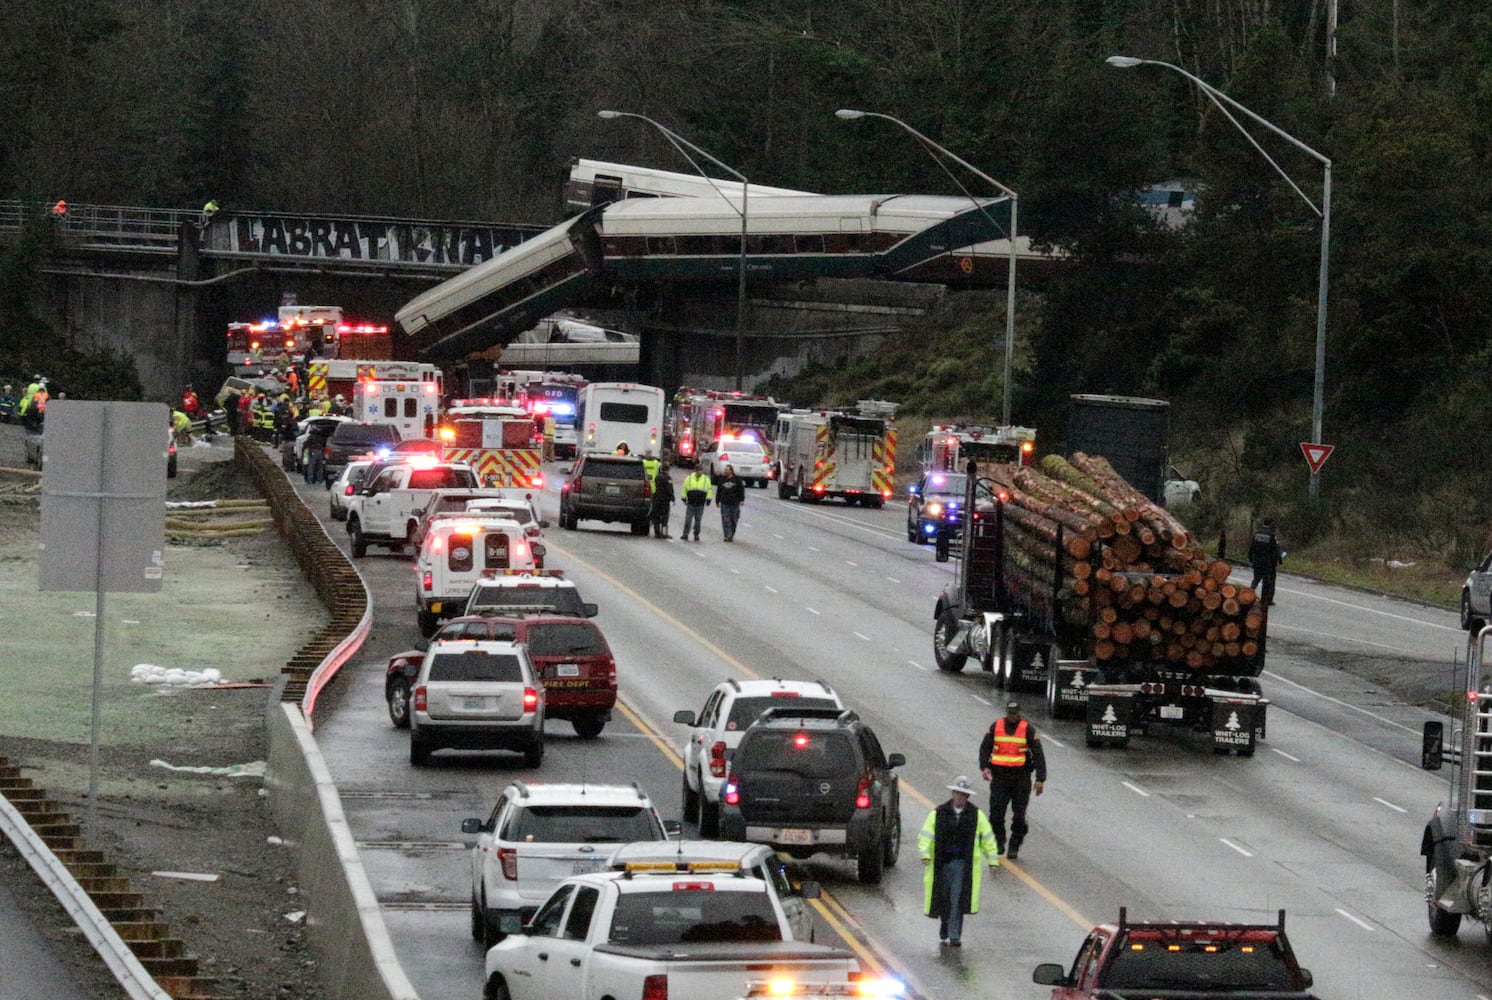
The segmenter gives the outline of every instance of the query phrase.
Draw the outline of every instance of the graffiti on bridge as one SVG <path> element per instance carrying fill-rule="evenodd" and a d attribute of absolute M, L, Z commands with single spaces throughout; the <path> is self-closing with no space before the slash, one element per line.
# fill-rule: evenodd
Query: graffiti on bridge
<path fill-rule="evenodd" d="M 483 262 L 543 230 L 540 226 L 500 226 L 306 217 L 238 215 L 228 220 L 229 226 L 215 225 L 205 234 L 207 250 L 237 254 L 466 267 Z"/>

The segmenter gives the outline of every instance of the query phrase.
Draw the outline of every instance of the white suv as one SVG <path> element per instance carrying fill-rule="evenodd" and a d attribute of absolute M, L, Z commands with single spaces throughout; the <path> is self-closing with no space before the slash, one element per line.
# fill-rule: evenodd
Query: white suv
<path fill-rule="evenodd" d="M 732 678 L 715 687 L 698 714 L 685 710 L 676 711 L 672 721 L 691 727 L 690 732 L 681 749 L 684 765 L 682 792 L 684 821 L 698 821 L 701 837 L 718 837 L 720 812 L 720 790 L 725 777 L 728 754 L 738 745 L 744 732 L 766 708 L 788 704 L 796 708 L 845 708 L 837 693 L 822 681 L 797 681 L 774 679 L 738 681 Z"/>
<path fill-rule="evenodd" d="M 436 749 L 510 750 L 523 753 L 527 767 L 539 767 L 543 757 L 544 691 L 523 644 L 500 641 L 446 640 L 431 644 L 414 685 L 410 707 L 410 763 L 422 767 Z"/>
<path fill-rule="evenodd" d="M 550 613 L 583 617 L 596 617 L 597 604 L 582 601 L 574 583 L 561 577 L 560 570 L 538 570 L 531 573 L 498 571 L 479 580 L 473 585 L 461 614 L 499 616 L 528 613 Z"/>
<path fill-rule="evenodd" d="M 549 784 L 514 782 L 505 788 L 487 819 L 469 818 L 462 821 L 462 833 L 478 835 L 471 857 L 471 934 L 488 946 L 517 931 L 563 880 L 573 875 L 608 869 L 616 845 L 637 841 L 664 842 L 669 834 L 648 797 L 637 785 Z"/>

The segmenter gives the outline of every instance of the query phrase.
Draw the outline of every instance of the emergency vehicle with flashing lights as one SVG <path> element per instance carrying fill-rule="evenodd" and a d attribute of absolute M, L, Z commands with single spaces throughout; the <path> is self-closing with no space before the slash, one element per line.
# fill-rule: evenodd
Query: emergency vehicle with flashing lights
<path fill-rule="evenodd" d="M 346 528 L 354 558 L 365 557 L 369 545 L 379 545 L 400 553 L 413 541 L 421 513 L 437 490 L 474 488 L 478 486 L 474 470 L 466 464 L 442 462 L 428 454 L 411 454 L 389 462 L 381 468 L 369 468 L 362 488 L 345 498 Z"/>
<path fill-rule="evenodd" d="M 1034 428 L 1015 426 L 988 427 L 960 424 L 935 424 L 917 447 L 916 462 L 924 471 L 961 472 L 971 459 L 982 465 L 997 463 L 1030 466 L 1034 461 L 1036 432 Z"/>
<path fill-rule="evenodd" d="M 538 378 L 532 379 L 520 386 L 515 400 L 532 414 L 542 433 L 543 420 L 547 418 L 554 420 L 553 444 L 555 457 L 573 457 L 577 451 L 578 440 L 576 419 L 579 405 L 579 393 L 588 382 L 583 376 L 564 372 L 542 372 Z"/>
<path fill-rule="evenodd" d="M 401 438 L 431 437 L 434 431 L 443 390 L 443 376 L 439 367 L 429 363 L 359 359 L 325 359 L 311 361 L 308 370 L 308 395 L 315 400 L 335 399 L 340 396 L 356 421 L 394 425 Z"/>
<path fill-rule="evenodd" d="M 1117 923 L 1103 923 L 1094 928 L 1083 942 L 1069 971 L 1056 962 L 1038 965 L 1031 976 L 1036 984 L 1052 986 L 1051 1000 L 1099 1000 L 1128 997 L 1160 997 L 1195 998 L 1248 996 L 1278 1000 L 1314 1000 L 1312 973 L 1300 966 L 1285 931 L 1285 910 L 1280 910 L 1276 924 L 1176 921 L 1130 922 L 1123 906 Z"/>
<path fill-rule="evenodd" d="M 678 871 L 674 862 L 637 862 L 619 871 L 583 873 L 564 880 L 516 935 L 512 933 L 486 952 L 484 1000 L 547 1000 L 554 997 L 594 1000 L 613 998 L 735 1000 L 746 983 L 763 977 L 806 983 L 852 983 L 859 975 L 859 963 L 849 950 L 787 939 L 787 923 L 764 881 L 738 869 Z"/>
<path fill-rule="evenodd" d="M 474 405 L 464 401 L 448 408 L 436 433 L 444 448 L 443 454 L 447 460 L 472 465 L 483 485 L 496 488 L 539 490 L 543 487 L 542 452 L 535 418 L 518 407 Z"/>
<path fill-rule="evenodd" d="M 272 365 L 283 351 L 298 360 L 305 356 L 332 358 L 385 359 L 392 357 L 392 341 L 388 326 L 383 324 L 344 321 L 341 306 L 281 305 L 276 317 L 253 322 L 231 322 L 227 328 L 226 363 L 233 374 L 258 373 L 265 365 Z"/>
<path fill-rule="evenodd" d="M 897 436 L 893 421 L 897 403 L 861 399 L 854 411 L 824 410 L 795 410 L 779 415 L 773 433 L 772 456 L 779 497 L 807 503 L 838 497 L 850 504 L 879 508 L 892 496 L 896 456 Z"/>
<path fill-rule="evenodd" d="M 714 442 L 750 438 L 756 440 L 770 457 L 771 438 L 779 415 L 785 409 L 769 397 L 746 395 L 738 391 L 680 389 L 675 398 L 671 431 L 671 452 L 677 464 L 699 466 Z"/>
<path fill-rule="evenodd" d="M 957 571 L 934 605 L 933 656 L 942 672 L 960 672 L 972 656 L 1000 689 L 1045 691 L 1047 710 L 1053 719 L 1071 716 L 1085 720 L 1086 745 L 1126 747 L 1132 735 L 1148 733 L 1151 727 L 1186 728 L 1209 736 L 1215 753 L 1252 757 L 1265 734 L 1268 700 L 1258 683 L 1265 666 L 1267 615 L 1250 616 L 1247 632 L 1225 637 L 1206 604 L 1159 567 L 1137 575 L 1109 569 L 1109 541 L 1096 540 L 1082 557 L 1073 555 L 1060 524 L 1052 538 L 1038 543 L 1053 545 L 1048 565 L 1067 575 L 1075 563 L 1084 563 L 1082 580 L 1096 580 L 1114 591 L 1139 588 L 1156 616 L 1142 618 L 1147 633 L 1114 640 L 1112 608 L 1059 584 L 1055 601 L 1034 600 L 1030 565 L 1005 536 L 1024 530 L 1004 487 L 979 475 L 976 462 L 965 468 L 965 490 Z M 1175 661 L 1151 657 L 1174 643 L 1197 658 Z M 1228 599 L 1218 592 L 1218 606 Z"/>
<path fill-rule="evenodd" d="M 1492 672 L 1487 665 L 1492 644 L 1492 628 L 1484 627 L 1468 638 L 1466 688 L 1459 719 L 1454 718 L 1449 751 L 1444 722 L 1424 722 L 1421 766 L 1426 770 L 1440 770 L 1446 761 L 1451 763 L 1448 799 L 1438 804 L 1424 829 L 1420 846 L 1425 864 L 1424 894 L 1430 932 L 1437 938 L 1455 938 L 1464 917 L 1482 923 L 1488 940 L 1492 944 L 1492 784 L 1485 776 L 1492 771 Z"/>
<path fill-rule="evenodd" d="M 415 563 L 415 596 L 417 624 L 422 637 L 431 637 L 442 619 L 453 616 L 462 608 L 474 585 L 486 576 L 508 571 L 530 572 L 536 569 L 533 544 L 515 520 L 495 514 L 479 515 L 474 513 L 467 516 L 442 518 L 432 522 L 420 546 Z"/>

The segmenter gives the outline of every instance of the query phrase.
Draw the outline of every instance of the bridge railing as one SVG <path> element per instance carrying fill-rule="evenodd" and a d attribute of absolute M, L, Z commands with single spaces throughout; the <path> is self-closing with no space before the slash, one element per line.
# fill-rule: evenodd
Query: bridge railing
<path fill-rule="evenodd" d="M 0 233 L 16 233 L 27 222 L 45 217 L 69 243 L 169 250 L 175 250 L 181 222 L 201 216 L 199 212 L 184 210 L 85 204 L 69 205 L 65 214 L 53 214 L 48 206 L 16 200 L 0 200 Z"/>

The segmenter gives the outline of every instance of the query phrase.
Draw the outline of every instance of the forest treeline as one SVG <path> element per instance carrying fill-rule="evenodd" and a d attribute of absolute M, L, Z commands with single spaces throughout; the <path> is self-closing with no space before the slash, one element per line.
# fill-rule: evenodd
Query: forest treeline
<path fill-rule="evenodd" d="M 559 218 L 559 178 L 576 155 L 688 170 L 659 135 L 637 121 L 597 119 L 604 107 L 659 119 L 757 182 L 828 192 L 959 190 L 913 138 L 884 121 L 838 121 L 835 108 L 861 108 L 901 118 L 1020 193 L 1022 230 L 1071 261 L 1040 289 L 1021 289 L 1014 396 L 1017 422 L 1060 429 L 1063 401 L 1073 391 L 1152 395 L 1173 401 L 1173 450 L 1215 504 L 1206 517 L 1274 510 L 1301 540 L 1317 534 L 1399 540 L 1455 565 L 1485 544 L 1492 521 L 1492 496 L 1478 438 L 1492 423 L 1488 326 L 1491 310 L 1492 8 L 1456 0 L 579 0 L 12 0 L 0 5 L 0 197 L 195 208 L 210 197 L 232 207 L 530 222 Z M 967 312 L 934 351 L 896 345 L 849 368 L 910 408 L 989 417 L 999 393 L 1003 304 L 996 297 Z M 1170 62 L 1194 74 L 1333 160 L 1333 185 L 1324 436 L 1338 448 L 1323 472 L 1322 502 L 1308 505 L 1299 442 L 1309 440 L 1320 242 L 1321 164 L 1257 126 L 1251 132 L 1298 190 L 1182 75 L 1152 66 L 1120 71 L 1104 63 L 1114 53 Z M 28 305 L 35 259 L 13 248 L 0 275 L 0 359 L 39 331 Z M 1170 229 L 1135 204 L 1134 192 L 1176 178 L 1198 196 L 1189 225 Z M 813 372 L 801 385 L 852 398 L 857 388 Z"/>

